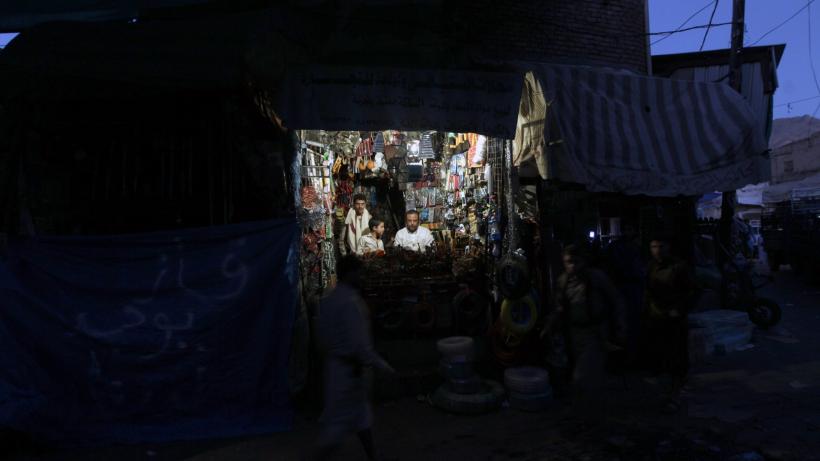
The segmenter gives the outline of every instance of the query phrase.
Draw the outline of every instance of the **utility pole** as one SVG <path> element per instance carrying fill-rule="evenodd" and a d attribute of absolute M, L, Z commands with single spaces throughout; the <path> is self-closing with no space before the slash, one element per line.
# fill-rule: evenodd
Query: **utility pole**
<path fill-rule="evenodd" d="M 729 62 L 729 83 L 732 88 L 739 93 L 741 93 L 742 76 L 742 56 L 745 22 L 745 0 L 733 0 L 733 8 L 731 38 L 731 48 Z M 720 241 L 726 249 L 730 249 L 731 239 L 731 231 L 736 205 L 736 190 L 722 192 L 721 217 L 719 232 Z"/>

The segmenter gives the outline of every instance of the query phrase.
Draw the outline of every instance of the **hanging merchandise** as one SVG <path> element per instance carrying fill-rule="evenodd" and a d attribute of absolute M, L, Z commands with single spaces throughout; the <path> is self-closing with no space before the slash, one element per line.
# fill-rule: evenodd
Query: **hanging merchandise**
<path fill-rule="evenodd" d="M 487 184 L 487 195 L 492 196 L 494 192 L 493 189 L 493 178 L 491 165 L 487 164 L 484 168 L 484 179 Z"/>
<path fill-rule="evenodd" d="M 384 135 L 382 132 L 378 132 L 375 138 L 373 147 L 373 151 L 377 153 L 385 153 L 385 144 Z"/>
<path fill-rule="evenodd" d="M 378 151 L 375 155 L 374 159 L 375 165 L 374 171 L 380 171 L 384 170 L 386 165 L 385 162 L 385 157 L 384 153 Z"/>
<path fill-rule="evenodd" d="M 499 266 L 498 273 L 498 279 L 499 287 L 502 293 L 506 298 L 517 299 L 527 294 L 531 288 L 529 269 L 526 264 L 526 260 L 515 255 L 512 255 L 505 258 Z"/>
<path fill-rule="evenodd" d="M 302 206 L 304 209 L 309 210 L 313 208 L 320 202 L 316 190 L 311 185 L 307 185 L 302 188 L 301 192 Z"/>
<path fill-rule="evenodd" d="M 402 132 L 398 131 L 391 131 L 390 136 L 391 134 L 390 143 L 391 145 L 396 146 L 402 146 L 404 143 L 406 137 L 405 136 Z"/>
<path fill-rule="evenodd" d="M 342 157 L 338 155 L 335 160 L 332 167 L 332 175 L 337 178 L 339 174 L 342 167 L 344 163 Z"/>
<path fill-rule="evenodd" d="M 386 145 L 385 148 L 385 157 L 388 161 L 397 158 L 405 158 L 407 155 L 407 150 L 405 146 L 400 146 Z"/>
<path fill-rule="evenodd" d="M 420 163 L 424 160 L 420 156 L 420 141 L 411 141 L 407 146 L 407 151 L 408 163 Z"/>
<path fill-rule="evenodd" d="M 353 182 L 348 179 L 340 179 L 338 183 L 336 194 L 336 206 L 342 208 L 346 210 L 351 204 L 352 197 L 353 193 Z"/>
<path fill-rule="evenodd" d="M 479 167 L 483 165 L 486 157 L 487 147 L 487 138 L 482 135 L 478 135 L 477 137 L 475 146 L 471 147 L 470 152 L 471 152 L 470 161 L 470 167 Z"/>
<path fill-rule="evenodd" d="M 419 154 L 420 158 L 425 159 L 431 159 L 435 158 L 435 153 L 433 143 L 433 137 L 436 132 L 427 132 L 422 135 L 420 143 L 420 150 Z"/>
<path fill-rule="evenodd" d="M 409 210 L 413 210 L 417 209 L 417 204 L 415 195 L 415 191 L 411 190 L 407 190 L 404 195 L 405 199 L 405 209 L 409 211 Z"/>
<path fill-rule="evenodd" d="M 408 171 L 408 175 L 407 182 L 415 183 L 421 180 L 423 176 L 423 172 L 424 168 L 422 164 L 408 164 L 407 167 Z"/>

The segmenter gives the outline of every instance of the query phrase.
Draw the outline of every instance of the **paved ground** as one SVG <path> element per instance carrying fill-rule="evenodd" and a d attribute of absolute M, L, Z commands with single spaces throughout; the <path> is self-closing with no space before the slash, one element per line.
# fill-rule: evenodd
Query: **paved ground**
<path fill-rule="evenodd" d="M 473 417 L 452 416 L 438 411 L 424 400 L 402 399 L 377 406 L 378 438 L 387 456 L 403 460 L 564 460 L 652 460 L 681 459 L 726 460 L 747 452 L 747 459 L 820 459 L 820 333 L 820 287 L 812 288 L 787 271 L 776 275 L 776 283 L 761 292 L 780 301 L 784 309 L 782 324 L 769 332 L 755 331 L 754 348 L 722 357 L 711 357 L 693 368 L 683 411 L 672 417 L 659 414 L 658 387 L 637 376 L 611 379 L 608 385 L 609 423 L 589 430 L 579 426 L 560 408 L 541 414 L 524 414 L 505 407 L 495 414 Z M 78 452 L 20 456 L 14 459 L 84 459 L 152 460 L 183 459 L 194 461 L 252 460 L 298 460 L 303 449 L 310 446 L 315 435 L 315 423 L 300 420 L 294 432 L 250 439 L 148 447 L 126 447 Z M 351 439 L 337 459 L 363 459 L 358 445 Z M 751 451 L 764 458 L 753 458 Z"/>

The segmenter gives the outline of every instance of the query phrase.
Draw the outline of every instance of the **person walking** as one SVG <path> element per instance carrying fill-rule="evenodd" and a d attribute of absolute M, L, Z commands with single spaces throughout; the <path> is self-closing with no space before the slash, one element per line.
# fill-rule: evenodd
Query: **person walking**
<path fill-rule="evenodd" d="M 324 357 L 324 411 L 321 417 L 322 428 L 313 459 L 324 460 L 335 452 L 347 436 L 357 433 L 369 460 L 377 459 L 376 449 L 372 431 L 373 418 L 369 392 L 369 369 L 374 368 L 390 374 L 395 374 L 395 370 L 375 352 L 368 323 L 367 307 L 359 292 L 362 262 L 352 254 L 340 259 L 337 268 L 339 281 L 336 287 L 321 303 L 317 323 L 317 332 L 320 349 Z"/>
<path fill-rule="evenodd" d="M 669 240 L 661 235 L 652 239 L 650 243 L 651 260 L 647 268 L 646 313 L 646 349 L 652 369 L 657 373 L 671 375 L 672 381 L 664 408 L 664 412 L 678 412 L 680 405 L 680 393 L 685 383 L 689 368 L 688 341 L 688 323 L 687 316 L 694 300 L 695 284 L 687 264 L 672 256 Z"/>
<path fill-rule="evenodd" d="M 558 279 L 555 294 L 555 314 L 558 328 L 564 333 L 571 370 L 571 391 L 574 403 L 584 419 L 600 415 L 603 396 L 600 387 L 605 377 L 605 365 L 607 354 L 607 346 L 612 343 L 624 344 L 623 303 L 617 290 L 607 276 L 599 270 L 589 267 L 587 257 L 581 248 L 575 245 L 569 245 L 563 251 L 563 263 L 565 271 Z"/>
<path fill-rule="evenodd" d="M 625 311 L 626 343 L 622 356 L 623 362 L 619 364 L 628 368 L 636 368 L 640 349 L 641 327 L 644 303 L 644 298 L 646 275 L 646 263 L 642 255 L 641 246 L 635 226 L 630 223 L 623 223 L 623 234 L 608 246 L 605 251 L 606 271 L 619 291 L 624 301 Z"/>

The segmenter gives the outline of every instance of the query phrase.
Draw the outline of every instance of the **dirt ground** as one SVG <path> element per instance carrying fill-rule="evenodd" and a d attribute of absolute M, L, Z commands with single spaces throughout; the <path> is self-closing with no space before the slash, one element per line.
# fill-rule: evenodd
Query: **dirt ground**
<path fill-rule="evenodd" d="M 426 395 L 389 401 L 376 405 L 376 438 L 387 459 L 412 460 L 713 460 L 820 460 L 820 323 L 820 291 L 788 272 L 778 274 L 775 284 L 765 289 L 765 294 L 778 300 L 785 310 L 780 326 L 768 331 L 755 331 L 752 348 L 718 357 L 712 356 L 693 366 L 681 411 L 674 416 L 660 413 L 660 384 L 639 375 L 609 378 L 606 384 L 606 413 L 603 424 L 582 425 L 569 409 L 558 404 L 544 413 L 522 413 L 505 406 L 495 413 L 470 417 L 447 414 L 431 406 Z M 36 448 L 11 457 L 16 460 L 186 460 L 197 461 L 260 460 L 298 460 L 314 444 L 318 423 L 299 416 L 292 432 L 237 440 L 216 440 L 155 446 L 109 447 L 78 451 L 48 451 Z M 334 459 L 357 460 L 365 458 L 355 438 L 351 438 Z"/>

